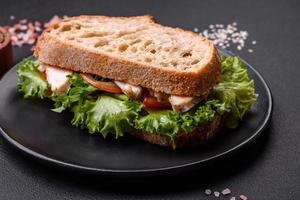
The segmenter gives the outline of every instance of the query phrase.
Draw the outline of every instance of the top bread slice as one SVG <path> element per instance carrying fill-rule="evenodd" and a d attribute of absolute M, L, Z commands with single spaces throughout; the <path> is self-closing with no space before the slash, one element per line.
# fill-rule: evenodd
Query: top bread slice
<path fill-rule="evenodd" d="M 86 16 L 73 17 L 65 19 L 47 28 L 40 37 L 37 43 L 34 54 L 39 61 L 48 65 L 55 66 L 75 71 L 94 74 L 107 78 L 113 79 L 148 88 L 154 91 L 183 96 L 200 96 L 209 92 L 212 87 L 218 82 L 221 72 L 221 67 L 217 51 L 212 42 L 207 39 L 195 33 L 177 28 L 171 28 L 157 24 L 152 16 L 126 17 Z"/>

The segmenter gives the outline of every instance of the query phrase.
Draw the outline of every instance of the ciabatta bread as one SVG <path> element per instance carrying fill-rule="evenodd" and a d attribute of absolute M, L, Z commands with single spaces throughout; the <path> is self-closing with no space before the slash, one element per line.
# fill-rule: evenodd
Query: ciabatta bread
<path fill-rule="evenodd" d="M 126 17 L 82 16 L 65 19 L 51 26 L 45 30 L 39 39 L 34 52 L 39 61 L 48 65 L 55 66 L 71 70 L 99 75 L 103 77 L 121 81 L 134 85 L 138 85 L 159 92 L 184 96 L 200 96 L 208 92 L 218 82 L 221 72 L 221 68 L 220 63 L 216 49 L 211 41 L 195 33 L 177 28 L 172 28 L 156 24 L 152 16 Z"/>

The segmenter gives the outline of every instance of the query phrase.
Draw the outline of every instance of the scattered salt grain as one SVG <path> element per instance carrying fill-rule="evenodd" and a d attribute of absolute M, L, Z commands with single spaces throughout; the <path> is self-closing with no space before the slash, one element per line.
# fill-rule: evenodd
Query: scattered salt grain
<path fill-rule="evenodd" d="M 43 30 L 39 27 L 35 27 L 35 31 L 40 32 Z"/>
<path fill-rule="evenodd" d="M 27 19 L 23 19 L 18 22 L 21 24 L 26 24 L 27 23 Z"/>
<path fill-rule="evenodd" d="M 30 44 L 34 44 L 35 43 L 35 39 L 32 38 L 28 40 L 27 43 Z"/>
<path fill-rule="evenodd" d="M 22 46 L 27 44 L 31 45 L 35 43 L 39 35 L 43 28 L 43 25 L 38 21 L 32 22 L 28 22 L 28 20 L 26 19 L 20 19 L 16 24 L 12 25 L 4 26 L 5 29 L 10 33 L 11 37 L 12 45 L 15 46 L 22 47 Z M 56 15 L 46 24 L 44 24 L 48 26 L 60 20 L 61 18 Z M 14 21 L 15 17 L 14 15 L 10 16 L 10 19 Z"/>
<path fill-rule="evenodd" d="M 228 188 L 226 188 L 221 191 L 222 192 L 216 191 L 212 192 L 212 190 L 210 189 L 205 189 L 205 193 L 208 197 L 209 196 L 213 194 L 213 196 L 211 197 L 220 198 L 218 197 L 224 198 L 232 193 L 230 189 Z M 229 200 L 238 200 L 236 199 L 245 200 L 249 200 L 247 199 L 249 198 L 244 195 L 240 195 L 239 197 L 231 196 Z M 221 193 L 223 196 L 225 197 L 221 197 Z"/>
<path fill-rule="evenodd" d="M 205 192 L 206 195 L 211 195 L 212 193 L 213 192 L 209 189 L 206 189 Z"/>
<path fill-rule="evenodd" d="M 15 16 L 13 15 L 11 15 L 10 18 L 10 20 L 15 20 Z"/>
<path fill-rule="evenodd" d="M 249 54 L 250 53 L 253 53 L 253 50 L 252 49 L 248 49 Z"/>
<path fill-rule="evenodd" d="M 240 200 L 248 200 L 248 198 L 244 195 L 240 195 Z"/>
<path fill-rule="evenodd" d="M 198 32 L 200 30 L 198 28 L 194 28 L 194 32 Z"/>
<path fill-rule="evenodd" d="M 22 25 L 20 28 L 20 30 L 24 31 L 27 30 L 28 27 L 26 25 Z"/>
<path fill-rule="evenodd" d="M 216 45 L 222 48 L 227 48 L 231 46 L 236 46 L 237 50 L 241 50 L 246 46 L 246 42 L 248 38 L 249 34 L 247 31 L 238 29 L 238 24 L 237 22 L 233 22 L 233 23 L 225 25 L 223 24 L 212 24 L 208 26 L 208 29 L 203 30 L 201 34 L 209 39 Z M 255 39 L 254 41 L 253 39 L 252 44 L 256 44 L 256 43 Z M 197 29 L 199 28 L 193 28 L 196 33 L 195 29 L 199 30 Z"/>
<path fill-rule="evenodd" d="M 216 191 L 214 191 L 214 196 L 218 198 L 219 196 L 220 198 L 220 192 Z"/>
<path fill-rule="evenodd" d="M 231 194 L 231 190 L 228 188 L 225 189 L 221 191 L 223 192 L 220 192 L 224 195 L 228 195 Z"/>

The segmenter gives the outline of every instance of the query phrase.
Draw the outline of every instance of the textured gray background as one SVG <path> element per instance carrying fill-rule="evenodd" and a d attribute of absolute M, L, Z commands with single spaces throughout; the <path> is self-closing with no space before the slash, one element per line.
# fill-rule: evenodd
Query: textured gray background
<path fill-rule="evenodd" d="M 209 24 L 221 23 L 226 24 L 237 21 L 240 29 L 247 30 L 250 34 L 249 40 L 257 40 L 257 45 L 248 44 L 255 52 L 251 54 L 246 50 L 238 51 L 234 48 L 229 49 L 237 53 L 251 64 L 262 74 L 272 90 L 274 101 L 273 117 L 270 126 L 262 137 L 250 147 L 209 167 L 190 174 L 166 179 L 165 178 L 146 180 L 114 180 L 103 178 L 88 177 L 51 168 L 26 157 L 8 144 L 0 136 L 0 199 L 163 199 L 214 199 L 203 194 L 203 190 L 208 187 L 217 190 L 230 187 L 235 195 L 242 193 L 246 194 L 250 199 L 299 199 L 300 193 L 300 125 L 299 120 L 300 78 L 300 1 L 241 1 L 237 0 L 219 1 L 215 0 L 209 1 L 111 1 L 43 1 L 24 0 L 23 1 L 5 0 L 0 2 L 0 26 L 9 23 L 9 16 L 13 14 L 19 19 L 24 18 L 46 21 L 55 14 L 62 15 L 96 14 L 107 15 L 137 15 L 147 13 L 156 16 L 157 20 L 163 24 L 180 27 L 192 30 L 195 26 L 202 30 L 207 28 Z M 30 47 L 14 48 L 14 63 L 18 62 L 24 57 L 30 55 Z"/>

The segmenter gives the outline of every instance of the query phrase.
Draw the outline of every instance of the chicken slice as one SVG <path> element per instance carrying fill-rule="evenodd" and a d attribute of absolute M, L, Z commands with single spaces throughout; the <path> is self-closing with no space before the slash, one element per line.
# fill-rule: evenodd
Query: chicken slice
<path fill-rule="evenodd" d="M 120 87 L 123 92 L 124 93 L 129 97 L 133 98 L 134 99 L 140 99 L 142 96 L 142 87 L 138 86 L 130 85 L 130 84 L 119 81 L 114 81 L 115 84 L 119 87 Z"/>
<path fill-rule="evenodd" d="M 51 91 L 56 95 L 63 94 L 67 93 L 70 88 L 71 83 L 70 82 L 68 76 L 72 74 L 72 72 L 71 71 L 59 68 L 47 66 L 44 67 L 46 67 L 45 71 L 46 73 L 46 77 L 48 82 L 51 87 Z"/>
<path fill-rule="evenodd" d="M 189 97 L 173 95 L 170 95 L 169 100 L 170 103 L 174 111 L 181 112 L 185 112 L 189 110 L 194 106 L 201 101 L 201 98 L 197 97 Z"/>

